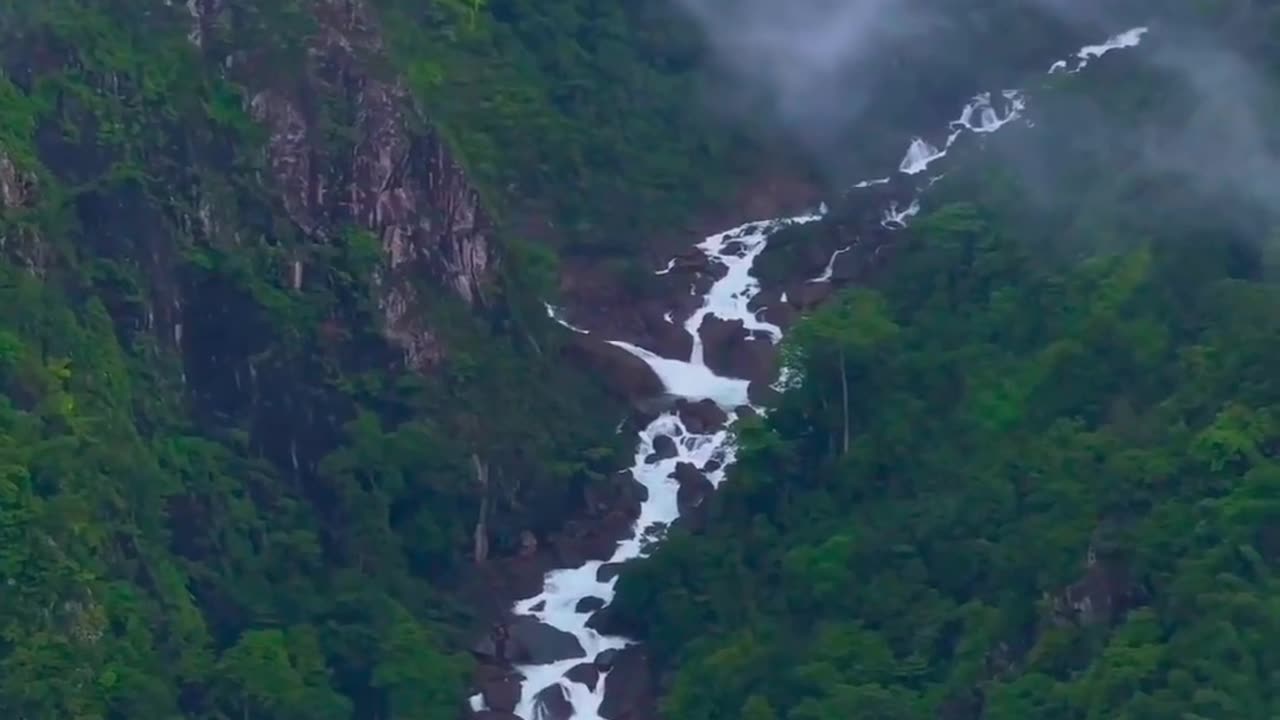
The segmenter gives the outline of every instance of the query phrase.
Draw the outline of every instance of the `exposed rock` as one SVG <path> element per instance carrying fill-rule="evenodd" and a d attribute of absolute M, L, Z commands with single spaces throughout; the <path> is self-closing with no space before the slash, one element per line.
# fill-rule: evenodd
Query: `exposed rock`
<path fill-rule="evenodd" d="M 481 686 L 481 691 L 486 706 L 492 710 L 506 712 L 513 712 L 520 699 L 521 693 L 520 679 L 510 674 L 500 677 L 491 679 Z"/>
<path fill-rule="evenodd" d="M 677 495 L 677 503 L 682 516 L 697 508 L 714 491 L 714 487 L 704 473 L 691 463 L 682 462 L 677 464 L 675 471 L 671 475 L 679 484 Z"/>
<path fill-rule="evenodd" d="M 565 674 L 565 678 L 569 680 L 586 686 L 593 691 L 595 690 L 599 679 L 600 671 L 596 665 L 592 663 L 583 663 L 573 667 Z"/>
<path fill-rule="evenodd" d="M 727 360 L 730 347 L 736 339 L 740 338 L 746 334 L 745 326 L 741 320 L 726 321 L 715 316 L 707 316 L 703 322 L 699 332 L 703 345 L 704 358 L 708 367 L 720 374 Z"/>
<path fill-rule="evenodd" d="M 634 402 L 646 398 L 661 395 L 665 390 L 661 381 L 646 363 L 623 349 L 589 336 L 576 335 L 564 346 L 569 358 L 585 365 L 588 371 L 596 373 L 603 377 L 626 398 Z"/>
<path fill-rule="evenodd" d="M 644 346 L 648 347 L 661 356 L 675 359 L 686 360 L 692 355 L 693 339 L 683 326 L 674 321 L 674 312 L 671 321 L 666 320 L 667 313 L 672 311 L 666 310 L 664 306 L 656 304 L 649 304 L 643 309 L 641 317 L 644 328 Z"/>
<path fill-rule="evenodd" d="M 585 657 L 586 653 L 577 639 L 571 634 L 541 622 L 531 617 L 517 617 L 507 628 L 507 636 L 502 659 L 515 664 L 546 664 L 578 657 Z"/>
<path fill-rule="evenodd" d="M 702 472 L 708 474 L 714 473 L 721 469 L 722 464 L 719 460 L 714 459 L 707 461 L 701 469 Z"/>
<path fill-rule="evenodd" d="M 599 710 L 601 716 L 610 720 L 636 720 L 651 718 L 656 715 L 653 703 L 655 696 L 648 659 L 639 645 L 633 645 L 620 650 L 610 673 L 605 678 L 604 698 Z"/>
<path fill-rule="evenodd" d="M 585 614 L 597 611 L 605 607 L 606 603 L 604 599 L 592 596 L 583 598 L 576 603 L 575 608 L 575 612 Z"/>
<path fill-rule="evenodd" d="M 594 660 L 594 663 L 599 670 L 604 671 L 610 670 L 617 661 L 619 650 L 615 649 L 606 649 L 598 654 Z"/>
<path fill-rule="evenodd" d="M 655 437 L 653 442 L 654 452 L 647 456 L 644 461 L 648 464 L 652 464 L 666 459 L 675 458 L 678 454 L 678 450 L 674 439 L 666 435 L 660 435 Z"/>
<path fill-rule="evenodd" d="M 618 576 L 623 566 L 623 563 L 606 563 L 599 568 L 597 572 L 597 580 L 601 582 L 607 582 Z"/>
<path fill-rule="evenodd" d="M 834 291 L 830 282 L 818 282 L 814 283 L 806 282 L 797 284 L 788 290 L 788 302 L 798 310 L 805 310 L 812 309 L 828 299 Z"/>
<path fill-rule="evenodd" d="M 690 433 L 701 434 L 714 432 L 722 428 L 727 421 L 728 417 L 724 410 L 707 398 L 695 403 L 691 403 L 685 400 L 678 401 L 676 407 L 680 418 Z"/>
<path fill-rule="evenodd" d="M 567 697 L 564 687 L 559 684 L 555 684 L 543 689 L 535 697 L 535 705 L 534 716 L 540 720 L 569 720 L 573 713 L 573 709 Z"/>
<path fill-rule="evenodd" d="M 403 82 L 385 79 L 378 62 L 385 50 L 364 0 L 315 0 L 311 14 L 317 26 L 308 42 L 307 64 L 294 84 L 272 83 L 275 73 L 260 72 L 263 59 L 248 53 L 227 61 L 233 77 L 251 90 L 250 114 L 267 129 L 267 165 L 288 216 L 308 235 L 326 241 L 353 226 L 369 232 L 380 242 L 384 261 L 373 279 L 385 336 L 402 350 L 406 364 L 418 370 L 432 366 L 444 356 L 444 346 L 425 321 L 415 283 L 432 278 L 471 305 L 483 305 L 497 277 L 498 261 L 489 218 L 480 205 L 479 194 L 438 133 L 425 127 Z M 212 41 L 217 35 L 237 32 L 223 0 L 191 0 L 192 42 L 205 48 L 226 44 Z M 315 112 L 317 97 L 350 110 L 352 143 L 345 147 L 327 140 L 326 119 Z M 304 275 L 301 260 L 293 259 L 295 278 Z"/>

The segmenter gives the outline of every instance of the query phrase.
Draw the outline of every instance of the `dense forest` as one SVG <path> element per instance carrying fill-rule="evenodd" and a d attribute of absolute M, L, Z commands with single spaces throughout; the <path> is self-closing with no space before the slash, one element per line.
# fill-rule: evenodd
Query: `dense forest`
<path fill-rule="evenodd" d="M 768 418 L 740 428 L 740 463 L 697 530 L 678 531 L 620 581 L 617 624 L 646 639 L 665 681 L 664 717 L 673 720 L 857 718 L 1043 720 L 1275 717 L 1280 711 L 1280 627 L 1276 620 L 1280 547 L 1280 427 L 1277 423 L 1280 288 L 1275 283 L 1277 197 L 1264 176 L 1237 173 L 1233 156 L 1199 153 L 1197 165 L 1155 162 L 1136 139 L 1145 132 L 1177 128 L 1205 99 L 1185 73 L 1116 56 L 1090 76 L 1054 81 L 1033 99 L 1034 124 L 998 135 L 938 185 L 932 209 L 913 224 L 883 273 L 865 287 L 847 290 L 800 322 L 785 340 L 792 384 Z M 1263 60 L 1274 46 L 1254 32 L 1231 50 Z M 1167 158 L 1204 149 L 1189 145 L 1165 147 Z M 1192 128 L 1183 139 L 1205 143 L 1216 136 Z M 1276 147 L 1272 133 L 1254 148 Z"/>
<path fill-rule="evenodd" d="M 629 410 L 604 381 L 563 360 L 570 338 L 543 314 L 564 257 L 603 257 L 648 271 L 647 241 L 730 199 L 748 180 L 779 171 L 836 182 L 900 155 L 901 141 L 979 86 L 1017 81 L 1097 32 L 1016 0 L 948 11 L 948 42 L 901 49 L 873 71 L 881 111 L 835 132 L 822 163 L 801 155 L 759 106 L 728 119 L 704 99 L 716 65 L 698 27 L 666 0 L 606 3 L 589 0 L 7 0 L 0 12 L 0 715 L 27 720 L 240 719 L 451 720 L 462 715 L 473 662 L 467 651 L 485 609 L 474 593 L 474 567 L 554 532 L 581 506 L 583 491 L 625 465 L 634 449 L 616 430 Z M 1153 165 L 1147 140 L 1268 157 L 1277 138 L 1167 133 L 1206 99 L 1178 68 L 1117 61 L 1088 76 L 1057 79 L 1035 97 L 1036 123 L 974 148 L 930 196 L 930 211 L 901 236 L 886 271 L 802 319 L 784 345 L 795 381 L 767 417 L 739 425 L 740 460 L 697 531 L 684 527 L 622 576 L 614 619 L 649 647 L 668 720 L 1260 718 L 1280 716 L 1280 415 L 1275 185 L 1208 152 Z M 397 271 L 387 233 L 352 207 L 366 178 L 371 88 L 388 86 L 418 164 L 439 166 L 443 146 L 470 180 L 493 233 L 475 284 L 444 261 Z M 1258 73 L 1257 107 L 1274 106 L 1280 61 L 1274 2 L 1156 3 L 1171 24 L 1190 22 Z M 308 147 L 281 164 L 271 153 L 292 141 L 253 100 L 300 96 Z M 435 352 L 418 368 L 385 325 L 399 297 L 401 287 Z M 306 193 L 291 193 L 289 168 L 313 167 Z M 1135 0 L 1116 18 L 1153 10 Z"/>

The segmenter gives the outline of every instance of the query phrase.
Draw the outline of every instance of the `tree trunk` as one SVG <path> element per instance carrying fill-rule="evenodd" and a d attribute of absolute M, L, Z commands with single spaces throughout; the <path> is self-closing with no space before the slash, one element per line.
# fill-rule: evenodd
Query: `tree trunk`
<path fill-rule="evenodd" d="M 473 452 L 472 459 L 476 482 L 480 493 L 480 507 L 474 531 L 474 544 L 473 549 L 474 563 L 483 564 L 487 559 L 489 548 L 487 529 L 487 517 L 489 510 L 489 485 L 488 468 L 486 464 L 482 463 L 478 455 Z"/>
<path fill-rule="evenodd" d="M 842 395 L 843 431 L 843 454 L 848 455 L 850 444 L 849 396 L 844 349 L 840 350 L 840 375 Z"/>

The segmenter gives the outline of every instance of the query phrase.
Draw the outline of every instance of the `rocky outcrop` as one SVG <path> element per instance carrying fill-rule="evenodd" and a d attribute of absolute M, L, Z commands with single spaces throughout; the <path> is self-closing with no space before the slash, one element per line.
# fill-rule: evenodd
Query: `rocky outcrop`
<path fill-rule="evenodd" d="M 660 379 L 646 363 L 625 350 L 590 336 L 576 334 L 564 345 L 565 358 L 605 378 L 608 383 L 631 402 L 638 403 L 662 394 L 665 389 Z"/>
<path fill-rule="evenodd" d="M 535 705 L 534 716 L 540 720 L 569 720 L 573 713 L 573 709 L 562 685 L 556 684 L 548 687 L 539 692 L 535 697 Z"/>
<path fill-rule="evenodd" d="M 609 720 L 649 720 L 656 717 L 655 694 L 647 656 L 641 646 L 633 645 L 619 651 L 605 682 L 604 698 L 598 713 Z"/>
<path fill-rule="evenodd" d="M 36 176 L 20 169 L 4 151 L 0 148 L 0 212 L 4 213 L 6 218 L 33 207 L 36 201 Z M 5 222 L 0 222 L 0 251 L 10 253 L 38 273 L 44 265 L 41 244 L 32 230 Z"/>
<path fill-rule="evenodd" d="M 520 616 L 507 623 L 496 626 L 489 635 L 479 641 L 472 649 L 472 653 L 489 665 L 545 664 L 586 656 L 585 650 L 573 635 L 557 629 L 528 616 Z"/>
<path fill-rule="evenodd" d="M 272 182 L 291 221 L 316 240 L 340 243 L 353 226 L 374 236 L 382 249 L 382 262 L 374 277 L 385 336 L 402 350 L 407 366 L 422 370 L 440 361 L 445 348 L 424 319 L 424 299 L 415 282 L 430 278 L 471 306 L 483 306 L 495 282 L 498 262 L 491 224 L 476 189 L 436 131 L 418 129 L 428 127 L 401 80 L 385 76 L 378 60 L 386 52 L 365 0 L 314 0 L 311 14 L 318 28 L 307 40 L 305 73 L 284 83 L 277 73 L 263 72 L 261 52 L 241 50 L 211 60 L 228 66 L 232 75 L 252 91 L 249 111 L 269 131 L 266 152 Z M 190 0 L 192 42 L 214 54 L 216 34 L 236 34 L 234 9 L 222 0 Z M 321 270 L 299 256 L 289 269 L 296 287 Z M 345 125 L 344 137 L 335 139 L 329 128 L 334 124 Z"/>

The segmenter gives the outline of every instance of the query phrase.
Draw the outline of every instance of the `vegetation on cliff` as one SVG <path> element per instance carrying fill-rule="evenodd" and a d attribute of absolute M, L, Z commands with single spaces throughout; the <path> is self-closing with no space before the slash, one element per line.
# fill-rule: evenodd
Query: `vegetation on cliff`
<path fill-rule="evenodd" d="M 1196 164 L 1174 163 L 1177 153 L 1198 152 L 1191 135 L 1154 158 L 1141 143 L 1195 106 L 1181 73 L 1120 58 L 1032 98 L 1035 126 L 1002 131 L 927 197 L 935 211 L 913 223 L 873 286 L 848 291 L 799 323 L 785 341 L 796 383 L 766 420 L 742 428 L 740 461 L 697 533 L 679 532 L 620 579 L 615 621 L 648 641 L 656 669 L 666 671 L 665 716 L 670 720 L 932 719 L 1262 718 L 1279 712 L 1280 432 L 1275 360 L 1280 348 L 1280 288 L 1274 283 L 1276 208 L 1258 200 L 1259 180 L 1234 176 L 1234 157 L 1201 153 Z"/>
<path fill-rule="evenodd" d="M 0 708 L 8 718 L 448 718 L 461 708 L 469 662 L 463 652 L 476 609 L 458 601 L 459 576 L 476 555 L 509 553 L 523 530 L 545 533 L 579 502 L 582 486 L 611 468 L 619 406 L 562 362 L 535 293 L 547 291 L 549 258 L 522 245 L 505 258 L 497 295 L 472 308 L 424 277 L 417 286 L 433 338 L 446 351 L 429 373 L 408 372 L 382 331 L 379 240 L 357 226 L 320 238 L 292 222 L 263 158 L 267 133 L 249 117 L 246 92 L 192 44 L 187 7 L 129 0 L 12 2 L 0 16 L 0 537 Z M 314 26 L 306 4 L 267 2 L 238 5 L 236 51 L 270 50 L 263 65 L 298 83 L 309 82 L 300 54 Z M 351 126 L 340 107 L 319 107 L 330 144 L 350 143 Z"/>

